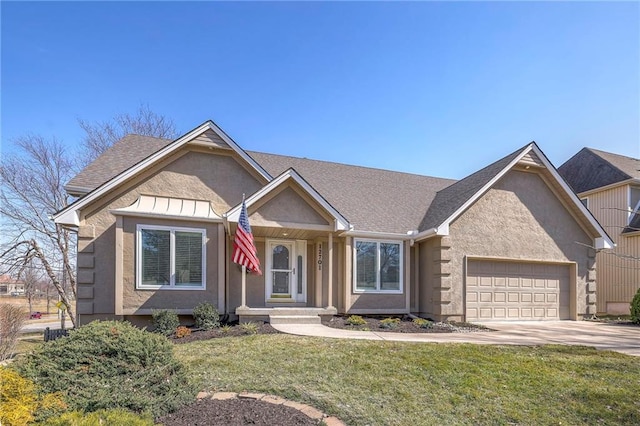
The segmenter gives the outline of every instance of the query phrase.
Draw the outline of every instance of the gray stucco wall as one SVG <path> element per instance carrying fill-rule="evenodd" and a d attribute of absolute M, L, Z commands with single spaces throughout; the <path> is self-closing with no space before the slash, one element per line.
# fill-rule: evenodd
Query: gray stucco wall
<path fill-rule="evenodd" d="M 116 190 L 85 208 L 81 213 L 81 222 L 78 233 L 78 304 L 77 308 L 82 323 L 98 318 L 107 318 L 115 316 L 115 258 L 116 218 L 109 210 L 130 206 L 141 194 L 204 200 L 210 200 L 216 213 L 221 214 L 241 201 L 243 193 L 254 193 L 261 185 L 257 178 L 248 171 L 234 158 L 226 154 L 219 155 L 199 150 L 194 151 L 187 147 L 146 171 L 134 180 L 125 183 Z M 196 296 L 186 296 L 188 300 L 180 301 L 188 291 L 171 291 L 172 295 L 162 296 L 162 298 L 176 297 L 172 304 L 185 305 Z M 212 247 L 218 233 L 212 229 L 206 232 L 211 241 L 207 248 L 208 255 L 217 253 L 217 247 Z M 130 296 L 129 304 L 133 306 L 147 296 Z M 207 264 L 207 270 L 215 271 L 217 262 Z M 193 291 L 200 296 L 204 295 L 202 291 Z M 208 282 L 215 283 L 217 278 L 212 278 Z M 148 290 L 143 290 L 143 294 L 148 294 Z"/>
<path fill-rule="evenodd" d="M 464 319 L 464 285 L 465 281 L 464 262 L 465 256 L 500 258 L 526 261 L 573 262 L 577 265 L 575 279 L 576 315 L 580 316 L 595 313 L 595 286 L 592 282 L 595 263 L 593 250 L 587 248 L 593 244 L 592 239 L 580 226 L 537 173 L 510 171 L 473 205 L 451 224 L 449 237 L 445 238 L 450 246 L 450 268 L 451 290 L 439 307 L 431 305 L 428 297 L 422 299 L 425 313 L 430 311 L 442 319 Z M 436 299 L 431 296 L 431 303 Z"/>

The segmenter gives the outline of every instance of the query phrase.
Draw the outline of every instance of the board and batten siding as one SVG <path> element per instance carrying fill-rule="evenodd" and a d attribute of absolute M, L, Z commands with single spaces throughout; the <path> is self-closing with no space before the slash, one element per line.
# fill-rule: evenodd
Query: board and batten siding
<path fill-rule="evenodd" d="M 588 199 L 588 207 L 616 244 L 614 249 L 599 252 L 596 259 L 597 269 L 597 313 L 622 314 L 629 314 L 629 304 L 640 285 L 640 261 L 636 260 L 640 258 L 640 234 L 624 236 L 621 232 L 628 223 L 629 213 L 623 210 L 628 208 L 629 198 L 629 185 L 624 185 L 581 196 Z"/>

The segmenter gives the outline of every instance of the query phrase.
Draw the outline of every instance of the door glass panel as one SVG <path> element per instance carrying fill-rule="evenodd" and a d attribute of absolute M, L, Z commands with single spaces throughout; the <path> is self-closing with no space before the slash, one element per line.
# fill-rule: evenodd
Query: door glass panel
<path fill-rule="evenodd" d="M 275 271 L 272 272 L 273 276 L 273 294 L 289 294 L 289 278 L 290 272 L 279 272 Z"/>
<path fill-rule="evenodd" d="M 303 293 L 303 258 L 300 254 L 297 257 L 297 291 L 298 295 Z"/>
<path fill-rule="evenodd" d="M 273 248 L 272 257 L 272 269 L 286 270 L 290 270 L 289 261 L 289 252 L 288 248 L 282 245 L 278 245 Z"/>

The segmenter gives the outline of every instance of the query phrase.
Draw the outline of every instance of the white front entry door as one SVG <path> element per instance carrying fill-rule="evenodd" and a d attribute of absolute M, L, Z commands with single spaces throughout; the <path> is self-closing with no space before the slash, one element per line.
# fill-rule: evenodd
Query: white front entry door
<path fill-rule="evenodd" d="M 267 240 L 266 278 L 266 297 L 267 301 L 272 303 L 283 302 L 306 302 L 306 241 L 276 240 Z"/>

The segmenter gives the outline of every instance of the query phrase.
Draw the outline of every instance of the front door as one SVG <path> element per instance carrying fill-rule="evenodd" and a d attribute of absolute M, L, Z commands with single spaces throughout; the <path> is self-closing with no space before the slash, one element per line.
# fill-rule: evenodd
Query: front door
<path fill-rule="evenodd" d="M 267 301 L 272 303 L 285 302 L 306 302 L 306 241 L 274 240 L 269 240 L 267 244 L 268 250 L 266 270 L 266 297 Z"/>

